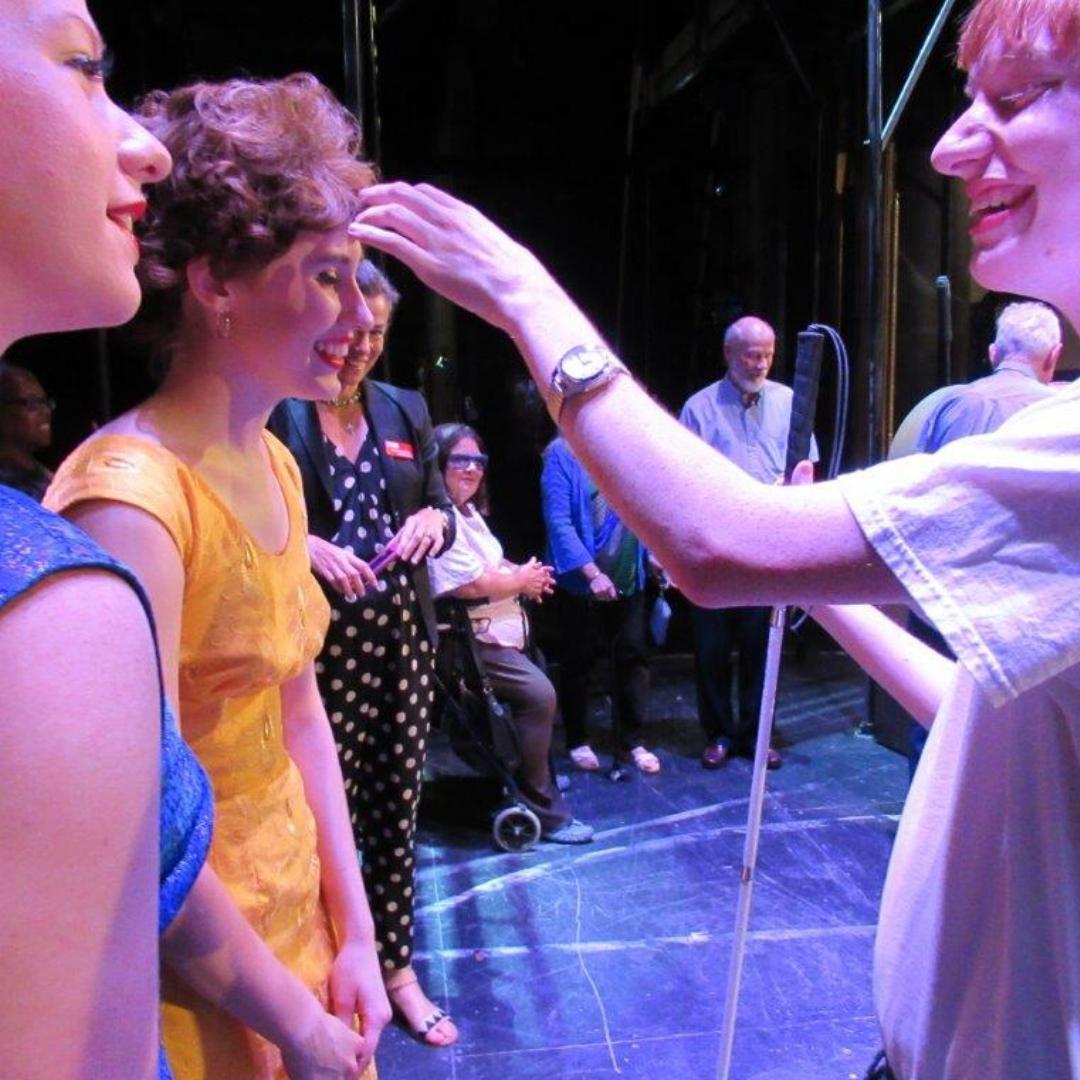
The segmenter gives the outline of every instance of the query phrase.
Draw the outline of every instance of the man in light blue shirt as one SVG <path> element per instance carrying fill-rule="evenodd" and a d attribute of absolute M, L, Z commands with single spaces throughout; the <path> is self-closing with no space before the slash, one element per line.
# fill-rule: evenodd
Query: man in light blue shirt
<path fill-rule="evenodd" d="M 775 353 L 775 333 L 767 321 L 747 315 L 731 325 L 724 335 L 725 376 L 689 397 L 681 412 L 679 421 L 753 478 L 769 485 L 783 479 L 793 393 L 790 388 L 768 379 Z M 768 632 L 769 608 L 704 609 L 691 604 L 694 627 L 698 712 L 707 739 L 701 762 L 708 769 L 720 768 L 732 754 L 752 755 L 757 732 Z M 738 713 L 732 707 L 733 651 L 738 651 Z M 778 768 L 782 760 L 777 750 L 769 749 L 769 768 Z"/>
<path fill-rule="evenodd" d="M 994 341 L 987 352 L 992 373 L 969 383 L 956 385 L 936 406 L 924 422 L 915 442 L 915 451 L 933 453 L 957 439 L 996 431 L 1006 419 L 1030 405 L 1053 396 L 1055 391 L 1050 387 L 1063 346 L 1060 322 L 1053 308 L 1036 301 L 1010 303 L 998 313 Z M 952 659 L 954 655 L 937 629 L 913 611 L 907 625 L 910 633 Z M 913 777 L 928 735 L 927 729 L 912 719 L 909 724 L 909 768 Z"/>
<path fill-rule="evenodd" d="M 995 431 L 1008 417 L 1029 405 L 1052 396 L 1054 392 L 1049 386 L 1062 351 L 1061 323 L 1052 308 L 1039 302 L 1027 301 L 1009 304 L 998 314 L 995 339 L 987 352 L 992 374 L 958 386 L 940 402 L 925 422 L 916 442 L 916 451 L 933 452 L 958 438 Z"/>

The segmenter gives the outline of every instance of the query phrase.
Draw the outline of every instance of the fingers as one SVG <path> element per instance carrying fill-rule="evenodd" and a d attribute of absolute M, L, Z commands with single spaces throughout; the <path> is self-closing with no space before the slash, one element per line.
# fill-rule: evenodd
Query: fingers
<path fill-rule="evenodd" d="M 428 219 L 428 215 L 418 213 L 411 207 L 395 199 L 396 201 L 366 205 L 360 210 L 349 229 L 351 234 L 356 226 L 365 227 L 373 227 L 399 236 L 422 248 L 428 248 L 433 225 Z"/>
<path fill-rule="evenodd" d="M 361 594 L 368 588 L 375 590 L 378 588 L 378 577 L 369 564 L 363 560 L 357 559 L 357 564 L 356 573 L 361 582 Z"/>
<path fill-rule="evenodd" d="M 331 584 L 347 601 L 352 602 L 366 594 L 368 588 L 374 589 L 378 588 L 378 578 L 371 569 L 370 565 L 350 552 L 342 551 L 341 556 L 334 569 Z"/>
<path fill-rule="evenodd" d="M 345 987 L 339 988 L 331 981 L 329 995 L 330 1012 L 345 1025 L 351 1029 L 357 1017 L 356 998 L 355 990 Z"/>
<path fill-rule="evenodd" d="M 408 517 L 394 541 L 401 558 L 413 565 L 417 565 L 425 558 L 436 553 L 441 549 L 444 539 L 442 514 L 427 507 Z"/>
<path fill-rule="evenodd" d="M 425 218 L 431 217 L 440 209 L 457 214 L 476 212 L 471 206 L 437 187 L 427 183 L 412 184 L 402 181 L 390 181 L 365 188 L 359 194 L 359 202 L 362 210 L 370 206 L 382 206 L 392 204 L 406 207 Z"/>
<path fill-rule="evenodd" d="M 814 483 L 814 465 L 812 461 L 804 460 L 798 463 L 793 470 L 790 485 L 802 485 Z"/>
<path fill-rule="evenodd" d="M 360 240 L 365 248 L 369 247 L 383 252 L 402 262 L 412 270 L 420 280 L 426 283 L 432 280 L 437 269 L 437 264 L 427 253 L 410 240 L 386 228 L 379 227 L 366 220 L 358 218 L 349 227 L 349 235 L 354 238 Z"/>
<path fill-rule="evenodd" d="M 427 183 L 422 182 L 414 186 L 415 190 L 432 201 L 452 210 L 466 210 L 469 206 L 440 188 Z"/>

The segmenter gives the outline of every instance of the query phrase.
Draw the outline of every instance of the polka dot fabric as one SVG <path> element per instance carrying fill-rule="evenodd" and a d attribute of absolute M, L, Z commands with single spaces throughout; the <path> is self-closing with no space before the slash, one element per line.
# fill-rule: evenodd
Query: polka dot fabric
<path fill-rule="evenodd" d="M 374 919 L 381 962 L 386 969 L 405 968 L 412 960 L 415 859 L 414 842 L 422 772 L 434 693 L 433 658 L 409 571 L 398 564 L 380 578 L 380 589 L 350 602 L 328 590 L 332 613 L 324 650 L 316 666 L 320 688 L 335 735 L 357 847 L 363 854 L 363 874 Z M 332 541 L 370 562 L 396 532 L 377 446 L 369 433 L 353 463 L 328 441 L 327 450 L 336 510 L 341 521 Z"/>

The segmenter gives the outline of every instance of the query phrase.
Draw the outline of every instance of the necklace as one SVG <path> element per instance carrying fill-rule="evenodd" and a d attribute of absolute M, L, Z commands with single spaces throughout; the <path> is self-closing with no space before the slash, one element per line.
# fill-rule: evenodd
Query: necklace
<path fill-rule="evenodd" d="M 361 394 L 358 388 L 352 395 L 331 399 L 323 399 L 319 403 L 331 409 L 345 409 L 360 402 Z M 355 432 L 363 419 L 363 412 L 359 411 L 352 419 L 347 421 L 340 416 L 336 417 L 343 430 L 350 435 Z"/>
<path fill-rule="evenodd" d="M 331 399 L 323 399 L 320 403 L 327 406 L 335 408 L 343 408 L 359 402 L 362 394 L 358 388 L 354 393 L 348 396 Z"/>

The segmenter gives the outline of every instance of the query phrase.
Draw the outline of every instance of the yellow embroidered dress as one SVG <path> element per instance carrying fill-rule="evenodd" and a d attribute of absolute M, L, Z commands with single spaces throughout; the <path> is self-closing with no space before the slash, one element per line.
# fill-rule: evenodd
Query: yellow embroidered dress
<path fill-rule="evenodd" d="M 209 860 L 247 919 L 280 960 L 326 1003 L 328 974 L 335 952 L 332 928 L 321 897 L 315 823 L 297 767 L 287 753 L 283 737 L 280 688 L 319 653 L 328 622 L 329 607 L 310 570 L 300 478 L 293 457 L 269 432 L 265 444 L 289 511 L 289 537 L 283 552 L 262 550 L 211 487 L 171 452 L 137 437 L 113 435 L 96 438 L 78 448 L 57 473 L 46 504 L 58 511 L 87 500 L 108 500 L 137 506 L 161 522 L 174 540 L 185 569 L 179 668 L 179 713 L 182 732 L 210 776 L 215 796 L 215 828 Z M 261 1039 L 175 982 L 164 980 L 163 1041 L 177 1080 L 250 1080 L 258 1059 L 271 1050 Z"/>

